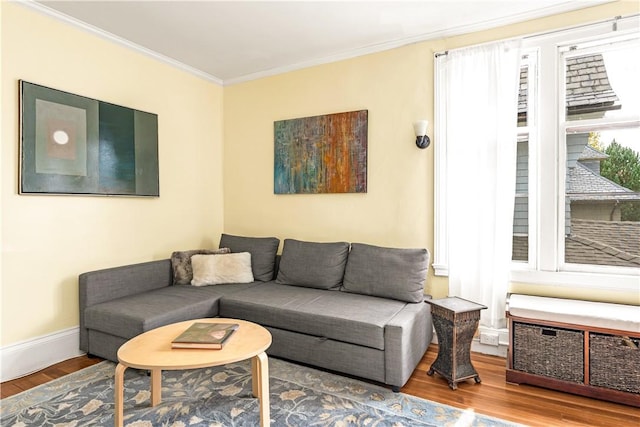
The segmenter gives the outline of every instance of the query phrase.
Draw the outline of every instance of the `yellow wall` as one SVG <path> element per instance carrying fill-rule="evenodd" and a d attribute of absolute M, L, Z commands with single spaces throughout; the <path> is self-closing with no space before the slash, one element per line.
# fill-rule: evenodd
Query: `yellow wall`
<path fill-rule="evenodd" d="M 272 234 L 277 236 L 322 241 L 344 240 L 403 246 L 421 246 L 432 240 L 433 182 L 432 175 L 433 149 L 420 150 L 415 146 L 412 121 L 433 115 L 432 62 L 417 44 L 403 48 L 283 74 L 225 88 L 225 231 L 252 234 Z M 273 195 L 273 123 L 277 120 L 362 109 L 368 109 L 368 193 L 362 194 Z"/>
<path fill-rule="evenodd" d="M 169 257 L 173 250 L 216 246 L 222 229 L 222 116 L 223 88 L 145 56 L 21 6 L 3 1 L 1 5 L 2 115 L 1 184 L 2 222 L 2 278 L 1 321 L 3 346 L 79 325 L 77 274 L 94 269 Z M 18 195 L 18 79 L 157 114 L 159 125 L 160 198 L 140 198 Z"/>
<path fill-rule="evenodd" d="M 226 232 L 254 235 L 274 235 L 278 237 L 320 241 L 342 240 L 392 246 L 426 246 L 433 254 L 433 215 L 434 209 L 433 146 L 425 150 L 415 148 L 412 121 L 424 118 L 430 120 L 429 135 L 433 137 L 433 53 L 484 42 L 556 29 L 639 12 L 637 2 L 617 2 L 606 5 L 458 37 L 420 43 L 344 61 L 314 67 L 226 87 L 224 109 L 225 131 L 224 215 Z M 369 110 L 368 192 L 364 194 L 314 195 L 273 195 L 273 121 L 361 109 Z M 448 295 L 448 283 L 446 278 L 431 276 L 426 291 L 439 298 Z"/>

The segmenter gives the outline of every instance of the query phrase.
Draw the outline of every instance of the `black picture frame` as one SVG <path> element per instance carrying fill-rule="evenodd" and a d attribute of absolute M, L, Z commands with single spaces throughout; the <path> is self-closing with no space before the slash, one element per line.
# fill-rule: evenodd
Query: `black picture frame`
<path fill-rule="evenodd" d="M 20 80 L 20 160 L 19 194 L 62 194 L 159 197 L 158 132 L 158 115 L 109 103 Z"/>

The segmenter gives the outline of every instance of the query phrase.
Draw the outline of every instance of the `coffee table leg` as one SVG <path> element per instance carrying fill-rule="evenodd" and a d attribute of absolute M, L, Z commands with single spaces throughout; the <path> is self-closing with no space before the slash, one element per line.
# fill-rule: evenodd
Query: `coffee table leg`
<path fill-rule="evenodd" d="M 152 369 L 151 372 L 151 406 L 157 406 L 161 401 L 161 385 L 162 371 L 159 369 Z"/>
<path fill-rule="evenodd" d="M 260 409 L 260 427 L 266 427 L 270 426 L 270 414 L 269 391 L 269 383 L 268 360 L 266 353 L 263 352 L 252 358 L 252 387 L 253 395 L 259 399 Z"/>
<path fill-rule="evenodd" d="M 258 380 L 259 370 L 258 359 L 257 357 L 253 357 L 252 359 L 251 357 L 252 380 L 252 395 L 257 398 L 259 399 L 260 397 L 259 393 L 260 391 L 258 385 Z"/>
<path fill-rule="evenodd" d="M 124 391 L 123 387 L 124 381 L 124 373 L 127 368 L 127 366 L 121 364 L 117 364 L 115 371 L 115 391 L 114 400 L 115 406 L 114 423 L 115 427 L 123 427 L 123 421 Z"/>

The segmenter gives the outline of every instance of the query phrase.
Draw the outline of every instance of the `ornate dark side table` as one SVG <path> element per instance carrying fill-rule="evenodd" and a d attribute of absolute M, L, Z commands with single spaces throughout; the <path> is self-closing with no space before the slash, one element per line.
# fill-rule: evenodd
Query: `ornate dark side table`
<path fill-rule="evenodd" d="M 479 375 L 472 365 L 470 358 L 471 343 L 479 322 L 481 310 L 488 307 L 457 297 L 450 297 L 436 300 L 424 300 L 430 304 L 433 323 L 437 334 L 439 346 L 437 358 L 427 373 L 430 377 L 436 371 L 448 380 L 450 388 L 456 391 L 458 382 L 473 378 L 477 384 L 481 382 Z"/>

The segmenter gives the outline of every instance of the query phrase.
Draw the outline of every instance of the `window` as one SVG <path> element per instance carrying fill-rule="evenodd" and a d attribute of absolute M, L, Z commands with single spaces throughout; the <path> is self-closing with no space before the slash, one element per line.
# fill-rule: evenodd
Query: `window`
<path fill-rule="evenodd" d="M 565 75 L 564 96 L 566 108 L 559 127 L 564 130 L 565 140 L 564 240 L 564 261 L 561 265 L 566 269 L 585 269 L 581 265 L 640 268 L 640 114 L 638 76 L 640 72 L 640 43 L 636 37 L 606 39 L 584 45 L 570 45 L 560 48 L 561 63 Z"/>
<path fill-rule="evenodd" d="M 531 137 L 535 135 L 536 116 L 534 108 L 538 105 L 536 101 L 537 75 L 537 52 L 533 50 L 524 54 L 521 61 L 520 83 L 518 101 L 518 114 L 517 121 L 518 131 L 516 169 L 516 190 L 514 208 L 512 254 L 512 260 L 517 261 L 529 261 L 529 232 L 534 230 L 534 223 L 528 219 L 533 206 L 533 199 L 530 203 L 529 194 L 530 190 L 529 169 L 530 158 L 533 154 L 533 150 L 529 150 Z"/>
<path fill-rule="evenodd" d="M 520 71 L 520 87 L 517 123 L 518 129 L 516 179 L 513 224 L 512 280 L 520 282 L 637 290 L 640 271 L 640 116 L 638 79 L 640 55 L 639 19 L 634 17 L 526 38 Z M 434 266 L 436 274 L 447 275 L 446 238 L 446 207 L 439 204 L 438 194 L 447 190 L 436 162 L 436 240 Z M 446 150 L 436 144 L 436 161 L 446 158 Z M 437 136 L 438 110 L 442 104 L 436 103 L 436 140 L 446 139 L 446 135 Z M 439 91 L 436 68 L 436 99 L 444 95 Z"/>

